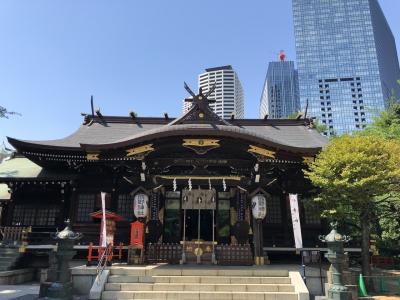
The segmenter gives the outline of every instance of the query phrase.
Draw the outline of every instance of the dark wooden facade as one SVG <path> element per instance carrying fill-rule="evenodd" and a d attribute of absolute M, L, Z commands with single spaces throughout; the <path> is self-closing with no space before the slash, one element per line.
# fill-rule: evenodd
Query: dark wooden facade
<path fill-rule="evenodd" d="M 267 216 L 263 221 L 263 246 L 268 247 L 294 247 L 288 196 L 289 193 L 299 194 L 304 247 L 318 246 L 317 236 L 321 233 L 321 224 L 317 207 L 307 204 L 312 188 L 302 173 L 307 161 L 312 160 L 327 141 L 315 131 L 310 120 L 222 120 L 209 109 L 206 96 L 201 93 L 194 96 L 192 109 L 185 115 L 178 119 L 167 118 L 110 117 L 99 115 L 85 115 L 83 125 L 75 134 L 61 140 L 33 142 L 9 138 L 9 142 L 17 149 L 17 154 L 0 167 L 0 182 L 7 184 L 11 192 L 11 200 L 1 202 L 3 209 L 1 226 L 32 226 L 30 244 L 44 244 L 51 243 L 47 233 L 62 227 L 64 219 L 70 218 L 74 229 L 85 234 L 81 244 L 97 243 L 99 236 L 99 224 L 91 219 L 89 214 L 101 208 L 100 191 L 107 192 L 106 208 L 123 216 L 126 220 L 117 224 L 116 242 L 129 243 L 130 223 L 136 219 L 133 212 L 133 196 L 139 188 L 158 200 L 156 211 L 147 219 L 146 240 L 161 243 L 180 243 L 183 233 L 182 192 L 188 188 L 204 190 L 216 189 L 215 236 L 218 245 L 235 244 L 242 240 L 252 243 L 252 220 L 249 195 L 259 189 L 268 194 Z M 210 211 L 204 209 L 200 214 L 203 224 L 202 239 L 209 240 L 211 228 Z M 198 217 L 197 212 L 187 211 L 186 226 L 189 240 L 195 236 L 192 229 Z M 27 163 L 33 171 L 22 174 Z"/>

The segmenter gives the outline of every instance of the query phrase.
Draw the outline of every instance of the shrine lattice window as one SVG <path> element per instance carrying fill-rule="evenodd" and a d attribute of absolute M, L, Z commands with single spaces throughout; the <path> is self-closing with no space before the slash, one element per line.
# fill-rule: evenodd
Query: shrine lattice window
<path fill-rule="evenodd" d="M 25 225 L 34 225 L 35 221 L 35 209 L 33 208 L 25 208 L 25 211 L 22 224 Z"/>
<path fill-rule="evenodd" d="M 164 226 L 164 233 L 163 238 L 164 242 L 171 243 L 176 243 L 180 241 L 180 236 L 179 232 L 181 231 L 180 222 L 180 201 L 181 203 L 180 196 L 180 192 L 167 192 L 166 195 L 165 203 Z"/>
<path fill-rule="evenodd" d="M 306 202 L 303 202 L 304 212 L 304 220 L 306 224 L 315 225 L 319 225 L 321 221 L 321 208 L 310 200 L 306 200 Z"/>
<path fill-rule="evenodd" d="M 118 202 L 117 213 L 122 216 L 127 220 L 129 221 L 134 219 L 134 201 L 133 197 L 129 194 L 120 194 L 118 197 Z"/>
<path fill-rule="evenodd" d="M 56 226 L 56 219 L 60 209 L 56 206 L 40 207 L 34 207 L 30 205 L 21 205 L 23 204 L 14 206 L 13 214 L 12 225 L 33 226 Z"/>
<path fill-rule="evenodd" d="M 93 211 L 94 213 L 95 206 L 96 194 L 84 193 L 78 195 L 78 202 L 76 214 L 76 221 L 79 222 L 91 222 L 92 220 L 91 216 L 90 215 Z"/>
<path fill-rule="evenodd" d="M 281 200 L 279 196 L 272 196 L 267 202 L 267 211 L 266 222 L 270 224 L 280 224 L 282 221 Z"/>

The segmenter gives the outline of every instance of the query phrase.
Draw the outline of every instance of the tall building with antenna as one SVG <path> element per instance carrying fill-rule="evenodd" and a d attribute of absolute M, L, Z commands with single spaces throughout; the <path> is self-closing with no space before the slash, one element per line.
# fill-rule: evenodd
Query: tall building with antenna
<path fill-rule="evenodd" d="M 244 118 L 244 96 L 242 86 L 237 74 L 230 65 L 224 66 L 211 68 L 207 68 L 204 73 L 198 75 L 198 87 L 203 89 L 203 93 L 207 93 L 215 84 L 216 86 L 214 91 L 208 98 L 216 101 L 210 104 L 210 106 L 216 114 L 222 118 L 228 119 L 233 116 L 238 119 Z M 183 101 L 183 113 L 185 113 L 191 108 L 191 103 Z"/>
<path fill-rule="evenodd" d="M 300 110 L 300 105 L 298 91 L 298 79 L 297 72 L 294 67 L 294 61 L 285 61 L 285 54 L 282 50 L 279 55 L 279 61 L 269 62 L 267 73 L 265 80 L 260 101 L 260 118 L 268 117 L 273 119 L 286 118 L 294 114 Z"/>

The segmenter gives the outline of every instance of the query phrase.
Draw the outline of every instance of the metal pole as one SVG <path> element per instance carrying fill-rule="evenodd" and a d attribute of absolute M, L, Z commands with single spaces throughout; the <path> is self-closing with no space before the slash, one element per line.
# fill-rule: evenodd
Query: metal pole
<path fill-rule="evenodd" d="M 185 248 L 186 234 L 186 209 L 184 209 L 184 213 L 183 228 L 183 236 L 182 251 L 181 264 L 185 264 L 186 262 Z"/>
<path fill-rule="evenodd" d="M 318 250 L 319 260 L 319 271 L 320 279 L 322 294 L 325 295 L 325 289 L 323 280 L 322 275 L 322 271 L 321 262 L 322 264 L 321 257 L 321 251 Z"/>
<path fill-rule="evenodd" d="M 303 250 L 300 251 L 301 259 L 301 264 L 302 262 L 301 269 L 301 274 L 303 278 L 303 280 L 306 284 L 306 271 L 305 267 L 304 258 Z"/>
<path fill-rule="evenodd" d="M 198 241 L 197 245 L 198 244 L 197 246 L 199 249 L 200 250 L 200 222 L 201 222 L 200 217 L 201 217 L 200 214 L 200 208 L 199 206 L 198 213 L 198 236 L 197 243 Z M 200 252 L 198 252 L 197 255 L 197 264 L 200 264 L 201 262 Z"/>
<path fill-rule="evenodd" d="M 216 264 L 215 247 L 214 243 L 215 239 L 215 225 L 214 221 L 215 211 L 213 208 L 212 213 L 212 264 Z"/>

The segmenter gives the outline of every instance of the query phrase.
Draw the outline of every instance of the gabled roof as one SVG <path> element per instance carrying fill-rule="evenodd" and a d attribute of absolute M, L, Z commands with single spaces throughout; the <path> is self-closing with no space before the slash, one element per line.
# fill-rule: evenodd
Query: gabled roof
<path fill-rule="evenodd" d="M 57 140 L 35 141 L 18 140 L 12 138 L 8 138 L 10 143 L 17 149 L 43 149 L 84 151 L 86 149 L 100 148 L 102 145 L 108 147 L 142 142 L 149 139 L 163 136 L 176 135 L 193 136 L 197 135 L 202 136 L 206 135 L 219 136 L 227 136 L 247 138 L 251 139 L 255 142 L 272 144 L 286 148 L 318 152 L 327 144 L 327 139 L 320 134 L 314 129 L 310 129 L 305 120 L 229 120 L 230 125 L 223 125 L 201 124 L 195 123 L 171 125 L 168 121 L 162 118 L 157 119 L 137 118 L 134 122 L 130 118 L 108 117 L 105 116 L 101 119 L 97 117 L 93 118 L 90 125 L 81 125 L 76 132 L 66 138 Z"/>
<path fill-rule="evenodd" d="M 196 96 L 185 83 L 186 90 L 191 94 L 192 98 L 185 100 L 192 102 L 192 108 L 185 114 L 179 118 L 144 118 L 130 117 L 85 116 L 84 124 L 73 134 L 63 139 L 46 141 L 27 141 L 8 138 L 9 142 L 17 149 L 26 151 L 32 149 L 64 151 L 76 151 L 80 152 L 98 150 L 115 149 L 145 142 L 150 142 L 155 139 L 166 138 L 173 136 L 192 137 L 212 137 L 241 139 L 249 142 L 268 146 L 292 152 L 316 154 L 327 144 L 327 139 L 310 127 L 310 121 L 306 119 L 294 120 L 235 119 L 225 120 L 216 115 L 209 107 L 209 103 L 214 101 L 207 98 L 213 91 L 214 87 L 203 95 L 201 88 Z"/>

